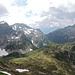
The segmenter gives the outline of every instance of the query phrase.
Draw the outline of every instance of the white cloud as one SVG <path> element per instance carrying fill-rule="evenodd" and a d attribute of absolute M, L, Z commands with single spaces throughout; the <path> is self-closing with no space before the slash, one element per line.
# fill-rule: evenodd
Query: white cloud
<path fill-rule="evenodd" d="M 43 26 L 47 27 L 45 26 L 50 27 L 55 27 L 60 26 L 58 27 L 63 27 L 74 24 L 75 22 L 75 13 L 74 15 L 75 11 L 71 12 L 64 11 L 63 9 L 54 7 L 51 7 L 48 12 L 44 12 L 41 16 L 43 17 L 46 16 L 46 18 L 41 22 L 38 23 L 42 26 Z M 65 8 L 65 7 L 64 6 L 64 8 Z"/>
<path fill-rule="evenodd" d="M 47 11 L 49 9 L 49 0 L 37 0 L 35 1 L 35 0 L 27 0 L 27 5 L 26 5 L 25 6 L 23 5 L 23 6 L 19 7 L 16 5 L 16 3 L 14 4 L 14 2 L 17 2 L 15 0 L 7 0 L 5 1 L 5 0 L 1 0 L 0 3 L 3 4 L 8 10 L 9 11 L 9 16 L 4 18 L 0 18 L 1 20 L 3 19 L 6 21 L 10 24 L 14 23 L 14 22 L 24 22 L 24 23 L 31 24 L 31 23 L 35 23 L 35 22 L 40 21 L 43 19 L 40 16 L 42 12 L 42 11 Z M 28 12 L 30 12 L 29 14 L 30 14 L 28 18 Z M 22 2 L 22 0 L 21 1 Z M 30 12 L 30 11 L 32 11 Z M 31 12 L 33 12 L 31 13 Z M 18 1 L 18 0 L 17 1 Z M 20 1 L 20 0 L 19 0 Z M 42 5 L 41 4 L 42 4 Z M 45 6 L 46 5 L 46 6 Z"/>
<path fill-rule="evenodd" d="M 3 17 L 7 15 L 8 13 L 7 9 L 6 8 L 4 5 L 0 4 L 0 17 Z"/>
<path fill-rule="evenodd" d="M 40 27 L 38 28 L 43 27 L 48 27 L 46 26 L 50 27 L 54 27 L 62 25 L 61 27 L 69 25 L 72 23 L 72 24 L 75 23 L 75 18 L 74 14 L 75 10 L 75 0 L 0 0 L 0 4 L 4 5 L 5 6 L 9 13 L 9 15 L 4 17 L 0 18 L 0 20 L 4 20 L 8 22 L 10 24 L 14 24 L 12 23 L 18 22 L 22 23 L 22 22 L 32 26 L 33 27 L 37 27 L 35 28 Z M 55 8 L 52 8 L 53 7 Z"/>
<path fill-rule="evenodd" d="M 32 12 L 38 14 L 39 12 L 39 14 L 43 12 L 41 11 L 48 11 L 50 4 L 49 0 L 27 0 L 28 6 L 27 4 L 27 8 L 30 12 L 30 10 L 34 11 Z"/>

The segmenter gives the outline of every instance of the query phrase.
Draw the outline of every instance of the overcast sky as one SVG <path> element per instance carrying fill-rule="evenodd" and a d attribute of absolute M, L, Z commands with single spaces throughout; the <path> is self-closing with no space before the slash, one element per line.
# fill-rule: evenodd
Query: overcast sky
<path fill-rule="evenodd" d="M 75 0 L 0 0 L 0 21 L 3 20 L 7 22 L 11 25 L 15 23 L 24 23 L 34 28 L 39 28 L 45 32 L 45 33 L 48 32 L 49 32 L 58 28 L 64 27 L 66 26 L 75 24 Z"/>

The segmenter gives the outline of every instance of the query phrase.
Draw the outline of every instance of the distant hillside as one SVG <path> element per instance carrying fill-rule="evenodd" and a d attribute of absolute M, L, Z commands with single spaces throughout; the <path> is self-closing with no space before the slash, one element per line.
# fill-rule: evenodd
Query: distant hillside
<path fill-rule="evenodd" d="M 75 25 L 71 26 L 70 26 L 60 29 L 56 30 L 51 33 L 50 33 L 47 35 L 49 40 L 50 40 L 55 43 L 60 43 L 58 44 L 62 43 L 66 43 L 75 41 Z"/>

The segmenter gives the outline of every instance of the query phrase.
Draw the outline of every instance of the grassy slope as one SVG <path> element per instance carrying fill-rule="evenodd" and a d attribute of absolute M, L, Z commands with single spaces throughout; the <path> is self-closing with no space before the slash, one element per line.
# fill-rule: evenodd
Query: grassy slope
<path fill-rule="evenodd" d="M 67 46 L 73 46 L 74 44 L 73 43 L 71 44 L 59 45 L 53 44 L 49 46 L 47 46 L 44 48 L 31 52 L 30 52 L 26 54 L 25 53 L 25 57 L 17 58 L 13 58 L 15 59 L 10 60 L 10 62 L 13 62 L 17 64 L 21 64 L 26 68 L 30 70 L 30 72 L 25 74 L 26 75 L 75 75 L 75 70 L 71 63 L 65 61 L 61 61 L 57 60 L 54 56 L 55 56 L 55 51 L 59 51 L 60 50 L 64 51 L 65 48 L 66 50 L 70 48 Z M 57 48 L 60 47 L 60 49 Z"/>
<path fill-rule="evenodd" d="M 60 44 L 62 45 L 58 44 L 52 44 L 40 49 L 24 54 L 22 57 L 18 58 L 13 57 L 12 59 L 12 57 L 8 58 L 9 57 L 5 58 L 0 58 L 0 70 L 1 70 L 11 73 L 13 75 L 75 75 L 75 70 L 74 66 L 75 67 L 71 61 L 67 59 L 65 55 L 62 55 L 59 53 L 63 52 L 61 53 L 64 53 L 66 51 L 69 53 L 73 53 L 71 54 L 75 53 L 71 51 L 73 49 L 71 49 L 74 45 L 75 47 L 75 43 L 70 43 L 72 44 Z M 29 72 L 18 73 L 16 70 L 16 69 L 20 69 L 19 68 L 29 69 Z M 58 60 L 55 56 L 57 53 L 58 55 L 58 52 L 60 55 L 58 57 L 59 58 L 63 60 Z M 65 56 L 65 60 L 63 57 Z M 69 54 L 68 56 L 70 56 Z"/>

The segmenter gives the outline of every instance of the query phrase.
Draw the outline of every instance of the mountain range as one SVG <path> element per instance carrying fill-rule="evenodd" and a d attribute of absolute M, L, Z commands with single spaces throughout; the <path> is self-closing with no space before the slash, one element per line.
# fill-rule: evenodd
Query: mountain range
<path fill-rule="evenodd" d="M 5 49 L 5 51 L 9 52 L 7 53 L 17 52 L 22 53 L 22 54 L 33 50 L 37 48 L 44 47 L 42 46 L 47 45 L 48 41 L 49 43 L 48 39 L 45 38 L 47 38 L 43 32 L 39 29 L 34 29 L 30 27 L 25 24 L 21 23 L 16 23 L 10 26 L 9 24 L 8 26 L 8 23 L 4 21 L 1 21 L 0 24 L 0 46 L 1 50 Z"/>
<path fill-rule="evenodd" d="M 8 53 L 17 52 L 23 53 L 31 51 L 36 48 L 29 39 L 29 38 L 26 37 L 26 35 L 23 35 L 25 34 L 21 31 L 16 31 L 12 29 L 13 28 L 9 26 L 8 23 L 7 23 L 3 21 L 1 21 L 0 24 L 0 47 L 1 49 L 5 49 Z"/>
<path fill-rule="evenodd" d="M 3 51 L 4 48 L 6 52 L 7 51 L 8 53 L 17 52 L 22 53 L 22 54 L 33 50 L 37 48 L 40 48 L 46 45 L 53 43 L 63 44 L 64 43 L 74 42 L 75 40 L 75 25 L 66 27 L 64 28 L 58 29 L 48 34 L 44 34 L 40 29 L 35 29 L 30 27 L 25 24 L 21 23 L 16 23 L 12 25 L 10 25 L 6 22 L 5 21 L 1 21 L 0 24 L 0 47 Z"/>

